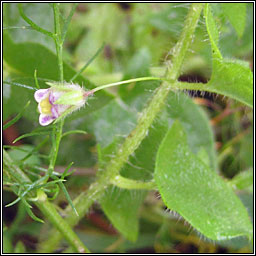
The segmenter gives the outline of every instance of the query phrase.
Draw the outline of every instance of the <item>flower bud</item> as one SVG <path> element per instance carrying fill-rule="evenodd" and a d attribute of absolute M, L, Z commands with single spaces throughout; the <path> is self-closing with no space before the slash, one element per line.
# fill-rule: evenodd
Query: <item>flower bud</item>
<path fill-rule="evenodd" d="M 56 119 L 61 118 L 74 111 L 78 109 L 84 105 L 86 101 L 86 99 L 89 94 L 82 88 L 79 85 L 71 84 L 55 85 L 57 84 L 47 83 L 52 86 L 47 89 L 40 89 L 35 92 L 34 97 L 38 104 L 38 109 L 40 113 L 39 120 L 40 125 L 45 126 L 49 125 L 51 123 Z"/>

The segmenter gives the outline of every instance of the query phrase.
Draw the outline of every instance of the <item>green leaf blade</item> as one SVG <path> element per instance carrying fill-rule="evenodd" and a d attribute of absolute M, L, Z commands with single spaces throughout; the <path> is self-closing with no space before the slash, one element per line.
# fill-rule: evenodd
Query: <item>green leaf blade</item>
<path fill-rule="evenodd" d="M 212 128 L 209 123 L 209 119 L 206 114 L 201 107 L 194 103 L 192 99 L 188 96 L 182 92 L 176 93 L 170 92 L 168 99 L 168 106 L 167 110 L 172 122 L 177 119 L 180 121 L 186 132 L 188 136 L 188 143 L 191 149 L 194 154 L 202 154 L 202 151 L 205 151 L 205 161 L 207 161 L 207 156 L 208 158 L 209 165 L 213 170 L 217 170 L 218 166 L 217 165 L 216 148 L 215 150 L 214 136 Z"/>
<path fill-rule="evenodd" d="M 253 168 L 249 168 L 248 170 L 244 171 L 243 171 L 239 173 L 230 180 L 229 183 L 234 189 L 239 190 L 248 189 L 253 186 Z"/>
<path fill-rule="evenodd" d="M 122 189 L 112 186 L 106 190 L 106 196 L 103 197 L 101 201 L 101 205 L 105 213 L 112 223 L 116 229 L 120 231 L 127 239 L 134 242 L 137 240 L 139 229 L 138 211 L 145 196 L 145 192 L 139 191 Z"/>
<path fill-rule="evenodd" d="M 238 36 L 240 39 L 242 36 L 245 28 L 246 22 L 246 3 L 222 3 L 221 5 L 224 13 L 228 18 L 231 24 L 234 28 L 235 29 Z"/>
<path fill-rule="evenodd" d="M 230 97 L 239 101 L 243 103 L 252 108 L 253 108 L 253 76 L 247 62 L 231 60 L 227 59 L 213 59 L 213 69 L 212 76 L 207 86 L 211 91 Z"/>
<path fill-rule="evenodd" d="M 23 113 L 25 109 L 29 106 L 30 102 L 29 100 L 21 112 L 17 115 L 11 120 L 3 126 L 3 130 L 4 130 L 16 123 L 22 116 Z"/>
<path fill-rule="evenodd" d="M 179 122 L 175 122 L 161 143 L 157 156 L 156 165 L 155 179 L 161 195 L 166 205 L 172 210 L 176 211 L 181 215 L 195 228 L 205 236 L 213 240 L 221 240 L 243 235 L 251 236 L 252 232 L 252 225 L 250 222 L 247 211 L 241 202 L 231 189 L 221 178 L 194 155 L 190 151 L 186 141 L 186 136 L 184 131 Z"/>

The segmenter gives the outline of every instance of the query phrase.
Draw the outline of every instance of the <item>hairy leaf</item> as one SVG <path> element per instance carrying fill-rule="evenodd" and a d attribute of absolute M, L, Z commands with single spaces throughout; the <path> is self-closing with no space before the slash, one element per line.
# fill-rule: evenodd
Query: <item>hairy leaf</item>
<path fill-rule="evenodd" d="M 216 152 L 214 142 L 214 138 L 213 131 L 209 123 L 209 120 L 206 114 L 201 107 L 195 104 L 192 99 L 185 94 L 181 92 L 176 93 L 170 92 L 169 97 L 168 95 L 167 109 L 171 123 L 176 119 L 180 121 L 184 128 L 188 136 L 188 143 L 193 153 L 196 154 L 205 151 L 206 155 L 203 159 L 208 162 L 212 169 L 216 170 L 217 168 Z"/>
<path fill-rule="evenodd" d="M 212 76 L 207 86 L 210 91 L 218 93 L 229 97 L 237 100 L 247 105 L 252 108 L 253 106 L 253 76 L 247 62 L 231 60 L 227 59 L 213 59 L 213 69 Z"/>
<path fill-rule="evenodd" d="M 191 152 L 187 143 L 186 135 L 181 124 L 177 121 L 173 125 L 161 143 L 157 156 L 155 178 L 160 193 L 165 204 L 172 210 L 176 211 L 182 216 L 195 228 L 208 238 L 215 240 L 221 240 L 243 235 L 252 236 L 252 225 L 249 219 L 248 213 L 242 203 L 227 184 L 214 172 Z"/>

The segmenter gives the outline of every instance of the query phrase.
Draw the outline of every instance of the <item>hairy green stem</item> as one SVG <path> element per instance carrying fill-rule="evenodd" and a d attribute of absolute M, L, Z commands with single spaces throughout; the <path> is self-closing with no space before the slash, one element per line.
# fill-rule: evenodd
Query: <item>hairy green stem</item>
<path fill-rule="evenodd" d="M 11 126 L 15 123 L 21 118 L 23 113 L 28 106 L 30 105 L 30 101 L 29 100 L 23 109 L 22 109 L 20 113 L 16 115 L 13 119 L 8 122 L 9 123 L 4 124 L 3 129 L 4 130 Z"/>
<path fill-rule="evenodd" d="M 65 238 L 70 244 L 76 252 L 81 253 L 90 252 L 84 245 L 79 238 L 68 224 L 59 214 L 56 209 L 54 205 L 49 202 L 46 195 L 43 190 L 39 189 L 38 192 L 38 200 L 34 202 L 36 205 L 49 221 L 54 225 L 56 229 L 60 231 Z M 23 171 L 19 167 L 15 165 L 13 161 L 5 150 L 3 148 L 3 163 L 8 176 L 14 181 L 18 183 L 18 184 L 31 183 L 31 181 Z M 34 196 L 35 192 L 30 191 L 29 194 L 30 196 Z"/>
<path fill-rule="evenodd" d="M 131 83 L 136 82 L 145 81 L 149 81 L 156 80 L 161 81 L 166 80 L 165 78 L 155 77 L 143 77 L 139 78 L 131 79 L 119 82 L 117 82 L 109 84 L 99 86 L 93 89 L 92 92 L 94 93 L 100 90 L 111 87 L 119 85 Z"/>
<path fill-rule="evenodd" d="M 43 191 L 42 198 L 42 199 L 37 202 L 36 203 L 36 204 L 40 210 L 47 218 L 50 222 L 55 224 L 55 225 L 58 229 L 65 237 L 69 243 L 77 253 L 88 253 L 90 252 L 84 245 L 76 234 L 65 220 L 58 214 L 54 205 L 50 203 L 47 199 L 47 196 L 46 196 Z"/>
<path fill-rule="evenodd" d="M 97 181 L 92 184 L 87 191 L 80 194 L 74 202 L 74 204 L 79 214 L 79 218 L 72 212 L 69 206 L 66 211 L 68 215 L 66 219 L 71 226 L 75 226 L 88 210 L 91 205 L 103 195 L 106 189 L 110 184 L 110 180 L 115 178 L 124 164 L 126 163 L 130 155 L 135 151 L 147 134 L 149 128 L 157 115 L 163 107 L 169 92 L 173 87 L 171 83 L 174 83 L 179 76 L 182 63 L 189 46 L 192 40 L 193 35 L 204 4 L 200 3 L 192 3 L 182 32 L 179 40 L 173 51 L 173 64 L 168 67 L 167 78 L 170 82 L 164 81 L 160 87 L 156 91 L 152 99 L 142 113 L 137 126 L 126 139 L 116 154 L 116 155 L 108 165 L 105 170 L 99 177 Z M 52 244 L 51 251 L 58 243 L 63 235 L 59 233 L 53 232 L 49 235 L 49 239 L 42 245 L 43 252 L 47 252 L 47 245 Z M 54 239 L 54 246 L 51 240 Z"/>
<path fill-rule="evenodd" d="M 178 77 L 180 73 L 181 67 L 183 63 L 185 55 L 192 41 L 194 36 L 194 32 L 196 27 L 202 10 L 204 6 L 204 4 L 200 3 L 194 3 L 193 5 L 192 3 L 187 17 L 185 21 L 184 28 L 182 32 L 178 41 L 174 47 L 171 52 L 172 57 L 172 61 L 171 63 L 168 67 L 167 79 L 175 81 Z"/>
<path fill-rule="evenodd" d="M 54 18 L 55 30 L 55 42 L 57 55 L 58 61 L 59 70 L 60 74 L 60 81 L 62 84 L 64 80 L 63 67 L 63 58 L 62 56 L 63 44 L 61 36 L 60 19 L 59 3 L 53 3 Z"/>
<path fill-rule="evenodd" d="M 214 23 L 210 8 L 208 3 L 205 4 L 204 12 L 206 27 L 209 37 L 209 38 L 211 42 L 213 58 L 217 58 L 222 59 L 222 56 L 217 45 L 218 42 L 216 41 L 212 33 L 212 29 L 209 27 L 215 26 Z"/>
<path fill-rule="evenodd" d="M 29 178 L 24 173 L 21 169 L 14 165 L 14 164 L 8 153 L 7 153 L 5 149 L 3 149 L 3 165 L 7 167 L 8 169 L 8 176 L 10 177 L 16 182 L 21 184 L 22 182 L 25 183 L 29 183 L 31 182 Z"/>
<path fill-rule="evenodd" d="M 111 180 L 111 183 L 116 186 L 121 188 L 128 189 L 142 189 L 151 190 L 156 189 L 156 185 L 154 181 L 144 182 L 136 180 L 134 180 L 123 177 L 119 175 L 116 176 L 116 177 Z"/>
<path fill-rule="evenodd" d="M 57 55 L 59 70 L 60 76 L 60 80 L 63 84 L 64 78 L 63 69 L 62 48 L 62 42 L 60 24 L 60 19 L 59 4 L 57 3 L 53 3 L 54 18 L 55 32 L 55 42 Z M 56 125 L 54 125 L 53 134 L 53 143 L 49 167 L 48 169 L 48 173 L 46 175 L 47 180 L 51 175 L 53 173 L 57 157 L 59 148 L 59 146 L 62 136 L 62 130 L 64 123 L 64 119 L 60 119 L 62 120 Z"/>
<path fill-rule="evenodd" d="M 53 131 L 54 134 L 52 135 L 54 136 L 52 150 L 51 155 L 50 162 L 48 170 L 49 170 L 48 175 L 51 176 L 52 172 L 53 174 L 54 169 L 58 154 L 60 142 L 62 137 L 62 131 L 64 123 L 64 119 L 61 119 L 59 123 L 58 123 Z"/>

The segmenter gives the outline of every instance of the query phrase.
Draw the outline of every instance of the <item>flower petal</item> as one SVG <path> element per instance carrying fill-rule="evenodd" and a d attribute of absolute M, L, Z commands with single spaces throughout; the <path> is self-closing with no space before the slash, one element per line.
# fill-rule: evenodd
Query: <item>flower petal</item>
<path fill-rule="evenodd" d="M 49 102 L 52 104 L 54 104 L 55 101 L 59 99 L 58 98 L 62 95 L 63 95 L 64 92 L 62 91 L 51 90 L 49 96 Z"/>
<path fill-rule="evenodd" d="M 58 118 L 59 117 L 58 106 L 58 105 L 53 104 L 51 110 L 51 111 L 53 118 Z"/>
<path fill-rule="evenodd" d="M 62 115 L 69 107 L 70 109 L 70 105 L 58 104 L 54 104 L 54 106 L 58 114 L 58 116 Z"/>
<path fill-rule="evenodd" d="M 56 118 L 54 118 L 54 117 L 50 115 L 40 114 L 39 118 L 39 122 L 41 126 L 46 126 L 53 122 Z"/>
<path fill-rule="evenodd" d="M 34 94 L 34 97 L 37 102 L 40 102 L 48 96 L 48 93 L 49 89 L 41 89 L 37 90 Z"/>

